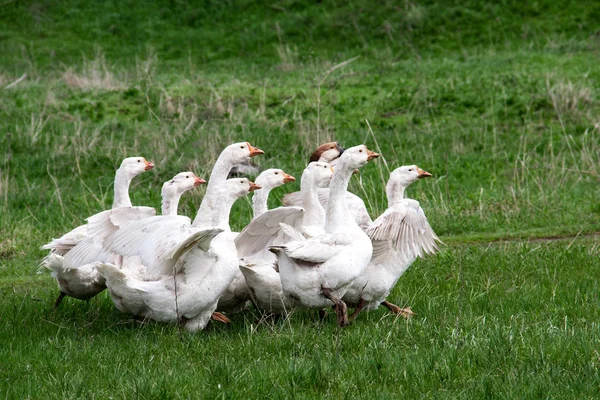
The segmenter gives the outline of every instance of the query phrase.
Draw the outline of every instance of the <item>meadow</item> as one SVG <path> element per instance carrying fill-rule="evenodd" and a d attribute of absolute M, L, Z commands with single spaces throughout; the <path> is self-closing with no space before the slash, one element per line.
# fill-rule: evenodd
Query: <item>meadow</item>
<path fill-rule="evenodd" d="M 0 390 L 3 398 L 398 398 L 597 398 L 600 387 L 599 321 L 600 231 L 600 29 L 600 5 L 594 2 L 440 1 L 321 2 L 285 0 L 277 3 L 217 2 L 48 1 L 6 1 L 0 4 L 0 258 Z M 362 315 L 346 329 L 337 329 L 333 313 L 321 324 L 314 312 L 295 310 L 287 319 L 273 320 L 251 309 L 232 317 L 232 325 L 212 324 L 196 335 L 181 333 L 177 327 L 137 320 L 118 312 L 105 292 L 88 302 L 67 298 L 57 310 L 51 306 L 59 291 L 47 271 L 38 271 L 42 244 L 84 222 L 85 218 L 111 206 L 114 171 L 124 156 L 145 156 L 157 166 L 134 180 L 131 191 L 133 204 L 160 207 L 160 185 L 179 171 L 191 170 L 206 179 L 220 150 L 231 142 L 245 140 L 266 151 L 256 162 L 263 168 L 279 167 L 299 178 L 311 152 L 319 143 L 337 139 L 344 147 L 363 143 L 383 155 L 353 178 L 349 189 L 364 198 L 373 218 L 386 209 L 384 186 L 390 171 L 403 164 L 416 164 L 435 175 L 410 187 L 406 194 L 420 202 L 432 227 L 445 243 L 438 254 L 416 261 L 393 290 L 390 301 L 416 311 L 412 320 L 397 318 L 383 309 Z M 251 218 L 249 197 L 233 206 L 231 229 L 240 230 Z M 193 217 L 205 189 L 197 189 L 183 196 L 179 213 Z M 272 191 L 270 205 L 276 207 L 285 193 L 299 189 L 297 182 Z"/>

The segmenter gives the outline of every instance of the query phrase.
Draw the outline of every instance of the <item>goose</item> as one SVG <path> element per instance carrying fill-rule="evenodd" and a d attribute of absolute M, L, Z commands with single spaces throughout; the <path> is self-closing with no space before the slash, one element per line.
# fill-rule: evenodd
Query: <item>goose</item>
<path fill-rule="evenodd" d="M 142 173 L 153 168 L 154 164 L 148 161 L 143 157 L 130 157 L 124 159 L 115 174 L 114 187 L 114 197 L 112 209 L 123 207 L 130 207 L 132 206 L 129 194 L 129 190 L 130 184 L 133 178 Z M 58 238 L 53 239 L 48 243 L 42 246 L 41 249 L 50 251 L 56 254 L 63 256 L 76 245 L 89 237 L 87 223 L 78 227 Z"/>
<path fill-rule="evenodd" d="M 203 329 L 211 318 L 228 322 L 225 316 L 215 312 L 220 295 L 227 287 L 236 273 L 238 261 L 233 239 L 236 234 L 222 229 L 223 223 L 215 219 L 218 223 L 217 227 L 191 229 L 192 233 L 186 238 L 167 252 L 165 256 L 175 275 L 152 281 L 141 280 L 110 264 L 104 263 L 98 267 L 105 278 L 112 299 L 118 310 L 162 322 L 181 322 L 189 332 L 194 332 Z M 260 187 L 246 178 L 226 180 L 218 192 L 221 202 L 221 216 L 229 217 L 229 211 L 235 200 Z"/>
<path fill-rule="evenodd" d="M 68 296 L 83 300 L 90 299 L 105 289 L 105 280 L 99 273 L 97 268 L 100 263 L 106 261 L 122 263 L 124 267 L 140 272 L 145 269 L 140 262 L 132 258 L 121 260 L 116 256 L 105 251 L 98 242 L 104 237 L 128 221 L 147 215 L 149 207 L 120 207 L 112 210 L 112 215 L 106 218 L 90 217 L 89 229 L 94 235 L 75 246 L 66 256 L 51 252 L 43 261 L 43 265 L 52 270 L 52 275 L 57 281 L 61 293 L 55 303 L 55 307 L 59 306 L 65 296 Z M 177 175 L 163 185 L 162 194 L 162 214 L 168 214 L 177 213 L 177 206 L 180 198 L 183 193 L 205 182 L 190 172 L 184 172 Z M 141 214 L 138 209 L 142 209 Z"/>
<path fill-rule="evenodd" d="M 432 229 L 418 201 L 411 199 L 404 198 L 404 192 L 407 187 L 418 180 L 433 176 L 415 165 L 398 167 L 391 174 L 386 189 L 388 200 L 388 209 L 372 223 L 367 232 L 373 244 L 373 255 L 364 273 L 354 280 L 343 297 L 348 306 L 355 308 L 350 318 L 355 319 L 361 310 L 373 310 L 383 305 L 395 313 L 408 317 L 413 314 L 410 308 L 403 309 L 387 301 L 386 298 L 400 277 L 410 266 L 417 257 L 421 257 L 425 254 L 432 254 L 436 252 L 439 239 Z"/>
<path fill-rule="evenodd" d="M 267 169 L 258 176 L 255 181 L 261 188 L 255 191 L 252 198 L 253 210 L 253 220 L 265 214 L 268 210 L 268 197 L 271 190 L 284 184 L 295 181 L 294 177 L 286 173 L 280 169 Z M 241 271 L 237 271 L 235 277 L 227 288 L 222 294 L 219 300 L 217 310 L 229 313 L 236 313 L 242 311 L 247 305 L 250 296 L 250 292 L 243 275 Z M 266 256 L 273 255 L 267 252 Z M 238 244 L 236 236 L 236 246 Z"/>
<path fill-rule="evenodd" d="M 145 280 L 155 280 L 172 275 L 172 263 L 164 257 L 171 249 L 200 229 L 218 228 L 225 232 L 230 232 L 229 217 L 234 198 L 228 208 L 223 202 L 223 198 L 227 195 L 226 191 L 227 175 L 233 166 L 263 152 L 246 142 L 239 142 L 228 146 L 221 152 L 214 166 L 209 179 L 205 194 L 193 223 L 189 218 L 181 216 L 159 216 L 148 218 L 130 223 L 107 237 L 103 242 L 103 246 L 108 250 L 122 256 L 140 256 L 147 272 Z"/>
<path fill-rule="evenodd" d="M 283 295 L 281 281 L 276 266 L 276 259 L 269 257 L 265 259 L 263 253 L 246 255 L 238 248 L 238 254 L 241 258 L 240 269 L 255 307 L 262 311 L 267 311 L 275 313 L 280 313 L 290 309 L 293 305 L 292 301 Z M 317 199 L 316 188 L 328 183 L 333 175 L 333 170 L 328 163 L 320 162 L 311 162 L 303 172 L 301 180 L 301 190 L 303 202 L 304 213 L 296 215 L 302 221 L 299 230 L 308 237 L 324 233 L 325 211 Z M 261 228 L 257 222 L 252 222 L 236 239 L 236 244 L 240 245 L 247 241 L 251 243 L 255 241 L 253 232 L 269 231 Z M 263 241 L 270 244 L 267 237 Z M 293 221 L 294 226 L 298 221 Z"/>
<path fill-rule="evenodd" d="M 325 234 L 303 240 L 302 235 L 298 234 L 295 239 L 280 246 L 271 246 L 271 250 L 278 256 L 279 270 L 284 294 L 290 297 L 300 306 L 308 308 L 322 308 L 334 305 L 337 313 L 339 326 L 344 328 L 348 323 L 347 308 L 342 298 L 351 282 L 363 273 L 372 256 L 372 245 L 370 240 L 353 218 L 348 218 L 348 207 L 346 201 L 346 189 L 354 170 L 380 155 L 369 150 L 363 144 L 345 150 L 337 163 L 330 185 L 330 194 L 326 212 Z"/>
<path fill-rule="evenodd" d="M 98 260 L 108 260 L 110 255 L 103 251 L 101 246 L 95 246 L 91 242 L 96 232 L 96 227 L 109 220 L 113 211 L 125 208 L 133 209 L 138 216 L 150 216 L 155 214 L 155 209 L 148 207 L 133 207 L 129 195 L 129 189 L 132 179 L 140 174 L 153 168 L 154 164 L 143 157 L 130 157 L 124 159 L 115 174 L 114 187 L 114 197 L 112 209 L 95 214 L 87 219 L 88 223 L 80 226 L 41 247 L 51 252 L 42 260 L 41 265 L 53 271 L 51 275 L 56 279 L 60 292 L 54 304 L 55 308 L 60 305 L 65 296 L 86 300 L 96 295 L 104 289 L 104 280 L 97 272 L 94 262 Z M 73 249 L 76 253 L 78 248 L 89 247 L 89 251 L 73 260 L 65 260 L 65 256 L 69 256 Z"/>
<path fill-rule="evenodd" d="M 346 200 L 350 214 L 361 228 L 366 231 L 372 220 L 362 199 L 358 196 L 350 192 L 346 192 Z M 316 161 L 327 162 L 334 168 L 344 150 L 337 142 L 330 142 L 320 146 L 311 154 L 310 161 Z M 294 192 L 284 195 L 283 202 L 283 206 L 300 206 L 302 203 L 302 198 L 300 192 Z M 328 184 L 318 189 L 318 198 L 323 207 L 327 206 L 329 194 Z"/>

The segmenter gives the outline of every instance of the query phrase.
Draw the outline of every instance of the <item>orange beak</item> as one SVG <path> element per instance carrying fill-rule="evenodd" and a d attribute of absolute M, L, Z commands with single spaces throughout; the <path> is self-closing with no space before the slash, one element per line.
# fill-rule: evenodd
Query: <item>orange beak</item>
<path fill-rule="evenodd" d="M 284 183 L 287 183 L 295 181 L 296 179 L 292 176 L 286 173 L 284 173 Z"/>
<path fill-rule="evenodd" d="M 264 151 L 258 148 L 254 147 L 248 142 L 246 142 L 248 146 L 250 153 L 250 157 L 253 157 L 259 155 L 264 154 Z"/>
<path fill-rule="evenodd" d="M 374 152 L 370 150 L 367 150 L 368 158 L 367 160 L 370 161 L 374 159 L 375 158 L 379 157 L 379 154 Z"/>
<path fill-rule="evenodd" d="M 249 183 L 250 185 L 249 192 L 251 192 L 255 190 L 261 189 L 261 186 L 250 181 Z"/>
<path fill-rule="evenodd" d="M 353 172 L 353 175 L 359 174 L 359 170 L 357 169 L 356 168 Z"/>
<path fill-rule="evenodd" d="M 198 177 L 195 177 L 194 182 L 194 187 L 196 187 L 200 185 L 201 184 L 206 183 L 206 180 L 203 179 Z"/>
<path fill-rule="evenodd" d="M 145 171 L 152 169 L 154 166 L 155 165 L 151 162 L 148 162 L 148 161 L 144 159 L 145 167 Z"/>
<path fill-rule="evenodd" d="M 418 178 L 420 179 L 428 177 L 432 177 L 432 174 L 418 167 L 417 168 L 418 174 Z"/>

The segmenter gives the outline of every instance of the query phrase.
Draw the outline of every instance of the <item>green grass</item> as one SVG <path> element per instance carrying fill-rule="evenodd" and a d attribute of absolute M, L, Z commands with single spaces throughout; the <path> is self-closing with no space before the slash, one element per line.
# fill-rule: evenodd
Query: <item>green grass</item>
<path fill-rule="evenodd" d="M 600 387 L 598 372 L 598 236 L 600 230 L 599 33 L 600 6 L 594 2 L 439 1 L 355 2 L 284 1 L 274 4 L 205 1 L 201 7 L 174 1 L 140 5 L 132 2 L 6 2 L 0 5 L 0 88 L 27 74 L 23 81 L 0 91 L 0 335 L 0 392 L 5 398 L 42 397 L 318 397 L 595 398 Z M 135 179 L 131 192 L 134 204 L 159 206 L 160 184 L 182 170 L 192 170 L 206 179 L 220 150 L 231 141 L 246 140 L 266 151 L 258 161 L 263 168 L 280 167 L 298 178 L 314 146 L 332 138 L 347 146 L 365 143 L 385 157 L 365 167 L 350 188 L 365 199 L 373 217 L 385 210 L 384 184 L 391 168 L 415 162 L 435 178 L 414 184 L 406 194 L 420 201 L 434 230 L 450 245 L 435 256 L 416 262 L 392 293 L 392 300 L 412 307 L 418 315 L 409 322 L 393 318 L 382 310 L 363 315 L 348 329 L 338 332 L 332 318 L 321 327 L 313 313 L 296 311 L 287 321 L 258 321 L 252 310 L 234 317 L 232 326 L 210 324 L 206 332 L 181 337 L 176 327 L 135 322 L 116 311 L 105 293 L 86 304 L 69 298 L 58 311 L 50 307 L 57 290 L 48 274 L 36 274 L 42 244 L 82 223 L 86 217 L 111 206 L 114 170 L 124 156 L 142 155 L 156 163 L 156 169 Z M 231 226 L 238 231 L 250 220 L 248 200 L 235 204 Z M 180 212 L 193 217 L 203 193 L 203 188 L 183 197 Z M 299 189 L 290 183 L 272 193 L 271 206 L 276 207 L 285 192 Z M 571 237 L 554 243 L 526 239 Z M 486 244 L 509 239 L 516 243 Z"/>

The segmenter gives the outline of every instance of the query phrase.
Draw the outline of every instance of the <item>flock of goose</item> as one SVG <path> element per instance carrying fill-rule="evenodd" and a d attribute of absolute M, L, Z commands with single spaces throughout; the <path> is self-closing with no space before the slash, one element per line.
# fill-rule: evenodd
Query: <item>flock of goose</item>
<path fill-rule="evenodd" d="M 211 173 L 204 197 L 194 220 L 177 214 L 178 203 L 183 193 L 207 182 L 190 172 L 181 172 L 162 186 L 162 215 L 157 216 L 153 207 L 132 206 L 128 188 L 134 177 L 155 166 L 142 157 L 125 158 L 115 175 L 113 208 L 89 217 L 86 223 L 41 247 L 50 251 L 41 264 L 50 269 L 60 289 L 57 307 L 65 296 L 88 300 L 107 288 L 116 307 L 123 312 L 158 321 L 182 324 L 191 332 L 203 329 L 211 319 L 227 323 L 228 317 L 252 304 L 261 311 L 280 314 L 297 307 L 318 309 L 322 319 L 326 308 L 334 306 L 339 326 L 344 327 L 363 310 L 371 310 L 383 305 L 393 312 L 408 317 L 413 313 L 388 302 L 386 298 L 400 277 L 416 258 L 436 252 L 438 239 L 418 202 L 404 197 L 405 189 L 415 181 L 432 176 L 415 165 L 399 167 L 391 173 L 386 189 L 389 208 L 373 222 L 361 198 L 347 191 L 349 181 L 355 172 L 379 155 L 361 145 L 344 150 L 335 142 L 323 144 L 316 149 L 302 174 L 299 191 L 285 196 L 283 206 L 269 210 L 266 202 L 271 190 L 296 179 L 280 169 L 267 169 L 258 176 L 255 183 L 245 178 L 228 179 L 231 169 L 264 152 L 246 142 L 230 144 L 220 154 Z M 252 199 L 254 218 L 240 233 L 232 232 L 228 223 L 233 202 L 251 192 L 255 193 Z M 347 306 L 354 309 L 349 318 Z"/>

